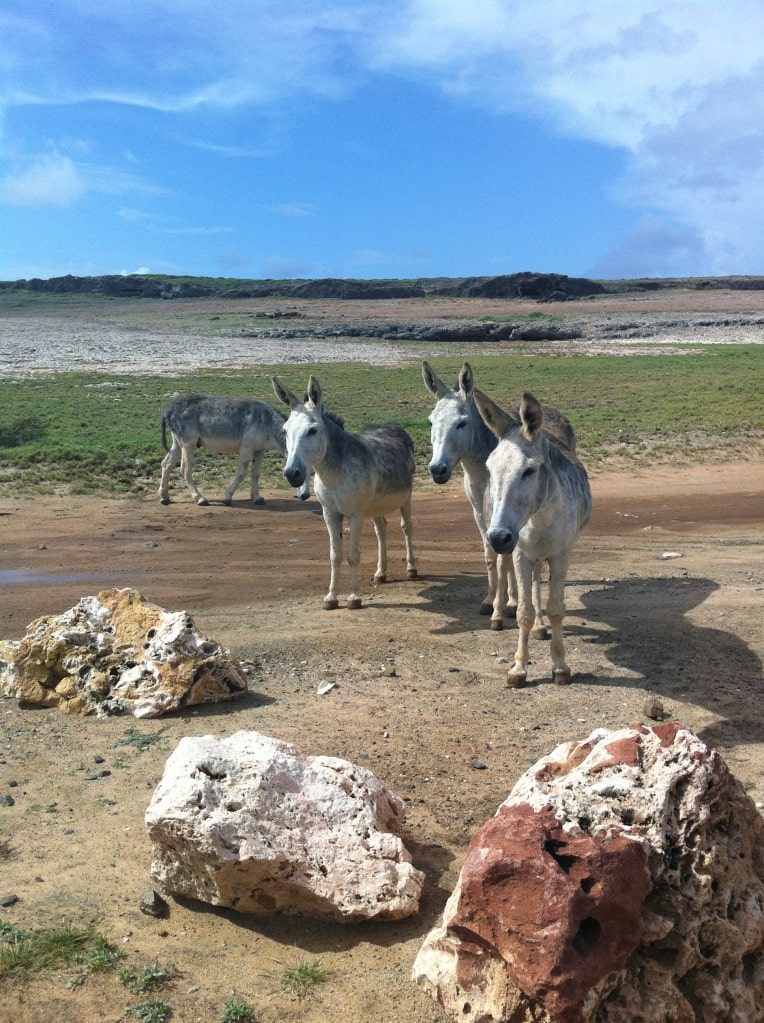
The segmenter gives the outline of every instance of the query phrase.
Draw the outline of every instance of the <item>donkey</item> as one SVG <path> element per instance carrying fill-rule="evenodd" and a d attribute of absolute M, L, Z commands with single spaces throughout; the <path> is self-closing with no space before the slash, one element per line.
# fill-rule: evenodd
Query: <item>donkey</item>
<path fill-rule="evenodd" d="M 572 674 L 566 663 L 563 638 L 564 588 L 573 545 L 588 523 L 591 512 L 591 493 L 587 472 L 574 453 L 557 438 L 543 429 L 544 410 L 535 397 L 526 391 L 519 408 L 519 422 L 476 388 L 474 398 L 479 413 L 499 442 L 487 459 L 490 482 L 491 511 L 487 537 L 492 548 L 502 556 L 512 555 L 519 584 L 517 616 L 519 635 L 515 661 L 508 673 L 508 684 L 513 687 L 522 686 L 527 679 L 528 641 L 532 626 L 531 603 L 532 572 L 546 562 L 549 568 L 549 591 L 547 612 L 551 626 L 550 648 L 554 683 L 569 684 Z"/>
<path fill-rule="evenodd" d="M 292 486 L 301 486 L 314 468 L 314 492 L 321 505 L 329 536 L 331 569 L 329 590 L 322 604 L 326 610 L 338 608 L 339 573 L 343 555 L 342 544 L 343 519 L 348 519 L 349 537 L 347 559 L 351 573 L 351 590 L 347 606 L 353 610 L 362 607 L 359 582 L 360 538 L 363 519 L 372 518 L 378 544 L 378 563 L 374 578 L 375 583 L 385 582 L 387 574 L 386 515 L 399 509 L 405 542 L 408 579 L 418 578 L 412 542 L 411 498 L 415 465 L 413 442 L 405 430 L 393 424 L 366 427 L 358 434 L 346 431 L 341 417 L 324 408 L 322 390 L 316 378 L 311 375 L 303 401 L 276 378 L 272 378 L 274 393 L 291 411 L 284 427 L 287 457 L 283 473 Z"/>
<path fill-rule="evenodd" d="M 162 411 L 162 441 L 166 454 L 163 460 L 159 494 L 162 505 L 170 504 L 169 479 L 171 471 L 180 460 L 182 474 L 197 504 L 205 507 L 210 503 L 200 492 L 193 480 L 192 471 L 195 449 L 202 446 L 212 452 L 238 455 L 237 471 L 223 498 L 223 503 L 229 507 L 251 461 L 251 480 L 250 495 L 253 505 L 265 504 L 258 487 L 264 452 L 271 449 L 286 453 L 283 426 L 286 417 L 266 402 L 252 398 L 222 398 L 193 393 L 174 396 Z M 303 500 L 309 498 L 309 482 L 307 478 L 297 494 Z M 172 446 L 167 446 L 167 428 L 172 434 Z"/>
<path fill-rule="evenodd" d="M 426 360 L 421 364 L 425 387 L 437 400 L 429 417 L 433 455 L 427 468 L 435 484 L 446 484 L 459 463 L 463 466 L 464 488 L 482 539 L 488 580 L 488 590 L 480 606 L 480 615 L 491 615 L 491 629 L 503 630 L 505 612 L 514 617 L 517 601 L 517 582 L 511 557 L 498 556 L 487 538 L 486 502 L 489 474 L 486 462 L 499 441 L 482 419 L 474 400 L 474 376 L 469 363 L 464 361 L 454 389 L 443 383 Z M 557 408 L 545 407 L 545 429 L 556 435 L 569 450 L 575 452 L 575 434 L 569 421 Z M 533 575 L 534 638 L 548 639 L 541 594 L 541 567 Z"/>

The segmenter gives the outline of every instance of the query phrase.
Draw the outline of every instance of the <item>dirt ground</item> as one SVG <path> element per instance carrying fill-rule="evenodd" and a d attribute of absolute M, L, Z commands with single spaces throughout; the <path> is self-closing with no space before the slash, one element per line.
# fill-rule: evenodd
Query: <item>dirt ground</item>
<path fill-rule="evenodd" d="M 179 971 L 170 985 L 152 996 L 167 999 L 178 1023 L 216 1023 L 233 996 L 252 1005 L 259 1023 L 298 1020 L 308 1023 L 438 1023 L 445 1015 L 409 980 L 413 959 L 455 884 L 471 835 L 498 807 L 526 767 L 561 742 L 584 737 L 594 729 L 645 721 L 649 697 L 715 747 L 764 809 L 764 460 L 593 475 L 594 516 L 574 555 L 567 588 L 567 647 L 575 683 L 557 688 L 549 681 L 548 643 L 534 642 L 527 688 L 506 688 L 515 629 L 494 633 L 476 612 L 485 589 L 481 543 L 459 478 L 440 488 L 420 480 L 413 507 L 420 579 L 407 582 L 398 523 L 390 527 L 391 582 L 373 588 L 374 537 L 367 522 L 362 547 L 365 588 L 362 610 L 321 610 L 328 581 L 328 539 L 316 500 L 301 504 L 286 491 L 266 492 L 266 506 L 250 508 L 243 487 L 233 506 L 196 507 L 177 478 L 167 508 L 152 495 L 125 499 L 69 497 L 0 497 L 0 639 L 19 639 L 35 617 L 63 612 L 87 594 L 128 585 L 169 610 L 188 610 L 203 633 L 231 649 L 249 671 L 250 693 L 239 700 L 152 720 L 74 718 L 0 699 L 0 849 L 0 898 L 16 895 L 0 919 L 22 929 L 92 924 L 127 954 L 125 965 L 138 973 L 154 961 Z M 307 753 L 339 755 L 369 768 L 407 801 L 405 842 L 427 878 L 419 915 L 402 922 L 347 926 L 296 918 L 259 919 L 173 899 L 166 920 L 144 915 L 139 903 L 150 887 L 150 849 L 143 816 L 171 751 L 183 735 L 228 735 L 250 728 L 296 743 Z M 246 322 L 268 303 L 160 303 L 150 308 L 136 302 L 18 308 L 0 318 L 0 374 L 7 377 L 75 367 L 126 373 L 260 362 L 431 357 L 454 346 L 426 350 L 345 340 L 300 344 L 242 337 L 236 316 Z M 764 342 L 761 292 L 614 296 L 573 307 L 587 330 L 569 349 L 581 352 L 662 350 L 676 342 Z M 116 1023 L 137 1000 L 110 972 L 71 986 L 72 972 L 0 990 L 0 1023 Z M 533 302 L 444 303 L 304 303 L 298 311 L 317 322 L 440 319 L 523 314 L 540 308 Z M 317 960 L 329 974 L 302 1003 L 279 988 L 283 968 Z M 155 742 L 143 749 L 129 739 L 132 728 Z M 316 692 L 328 680 L 337 683 L 326 695 Z"/>
<path fill-rule="evenodd" d="M 444 1014 L 408 979 L 413 959 L 455 883 L 471 834 L 494 812 L 524 769 L 563 740 L 584 737 L 593 729 L 646 721 L 645 700 L 657 695 L 671 718 L 680 720 L 717 748 L 760 805 L 764 805 L 764 702 L 761 698 L 764 651 L 764 464 L 752 462 L 592 478 L 595 515 L 575 554 L 567 590 L 567 643 L 575 684 L 557 688 L 548 681 L 548 644 L 535 643 L 528 688 L 512 691 L 504 683 L 515 630 L 494 633 L 476 611 L 485 586 L 479 537 L 459 481 L 415 493 L 414 514 L 421 579 L 406 582 L 398 524 L 391 528 L 392 581 L 373 589 L 374 543 L 370 525 L 364 530 L 365 607 L 324 612 L 320 604 L 328 581 L 328 540 L 316 500 L 302 504 L 283 491 L 270 493 L 265 507 L 253 509 L 243 500 L 199 509 L 180 488 L 168 508 L 151 499 L 0 499 L 0 638 L 19 638 L 34 617 L 62 612 L 83 596 L 112 586 L 131 586 L 168 609 L 187 609 L 205 634 L 229 647 L 250 669 L 251 693 L 237 701 L 136 724 L 159 741 L 143 752 L 125 740 L 134 719 L 85 720 L 0 700 L 0 794 L 12 796 L 13 806 L 0 806 L 0 835 L 16 853 L 0 863 L 0 894 L 19 897 L 0 917 L 21 928 L 93 923 L 126 953 L 135 972 L 153 962 L 177 967 L 178 977 L 162 992 L 178 1021 L 216 1021 L 231 996 L 247 1001 L 261 1021 L 436 1023 Z M 138 904 L 149 887 L 150 849 L 142 817 L 170 753 L 182 735 L 227 734 L 250 728 L 294 742 L 311 754 L 334 754 L 365 765 L 408 801 L 405 840 L 427 881 L 419 915 L 404 922 L 344 926 L 301 919 L 258 919 L 172 899 L 168 920 L 142 915 Z M 74 991 L 66 988 L 67 975 L 0 992 L 1 1023 L 116 1021 L 137 1000 L 111 975 L 90 977 Z M 302 1003 L 280 991 L 278 976 L 283 967 L 318 960 L 330 974 Z M 324 681 L 337 682 L 327 695 L 316 694 Z"/>

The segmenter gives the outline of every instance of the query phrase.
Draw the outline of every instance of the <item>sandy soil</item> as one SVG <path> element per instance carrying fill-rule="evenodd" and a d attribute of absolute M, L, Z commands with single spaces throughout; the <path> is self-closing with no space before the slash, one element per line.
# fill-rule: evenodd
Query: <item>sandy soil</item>
<path fill-rule="evenodd" d="M 0 498 L 0 639 L 18 639 L 36 616 L 61 613 L 85 595 L 113 586 L 132 586 L 167 609 L 187 609 L 205 634 L 229 647 L 249 669 L 252 691 L 239 701 L 136 724 L 141 733 L 158 740 L 143 752 L 126 740 L 134 719 L 77 719 L 0 700 L 0 839 L 15 855 L 0 859 L 0 896 L 17 895 L 0 919 L 22 928 L 93 924 L 127 953 L 126 965 L 138 972 L 153 961 L 177 967 L 178 977 L 158 995 L 171 1003 L 174 1021 L 219 1021 L 227 998 L 236 997 L 252 1005 L 261 1023 L 296 1020 L 312 1023 L 435 1023 L 445 1016 L 408 978 L 414 957 L 455 883 L 471 834 L 494 812 L 525 768 L 560 742 L 585 736 L 594 728 L 645 721 L 645 700 L 657 695 L 671 718 L 680 720 L 717 748 L 760 806 L 764 806 L 764 530 L 764 462 L 754 461 L 592 477 L 595 515 L 574 556 L 568 587 L 568 651 L 575 684 L 557 688 L 548 681 L 548 644 L 535 643 L 528 688 L 511 691 L 505 682 L 514 629 L 495 634 L 476 612 L 485 587 L 479 538 L 459 480 L 440 488 L 427 483 L 414 495 L 415 536 L 421 579 L 406 582 L 400 532 L 390 523 L 391 582 L 373 588 L 374 546 L 370 523 L 364 530 L 365 607 L 325 613 L 320 606 L 328 581 L 328 541 L 318 505 L 274 491 L 263 508 L 252 509 L 241 496 L 232 506 L 196 507 L 176 479 L 172 505 L 163 508 L 155 498 Z M 150 849 L 142 817 L 170 753 L 183 735 L 228 734 L 250 728 L 294 742 L 308 753 L 335 754 L 366 765 L 408 801 L 405 840 L 427 881 L 419 915 L 405 922 L 343 926 L 301 919 L 259 919 L 174 900 L 164 921 L 141 914 L 138 904 L 149 887 Z M 0 342 L 0 373 L 37 372 L 99 350 L 106 363 L 150 333 L 142 351 L 165 359 L 180 350 L 185 369 L 220 322 L 210 317 L 207 333 L 188 319 L 190 307 L 163 303 L 167 323 L 141 327 L 135 305 L 118 315 L 110 304 L 88 320 L 20 311 L 2 326 L 16 347 Z M 0 991 L 0 1023 L 91 1023 L 118 1020 L 136 998 L 111 973 L 69 990 L 67 974 Z M 639 314 L 637 335 L 612 344 L 672 343 L 678 313 L 715 324 L 704 340 L 751 340 L 728 311 L 743 311 L 752 323 L 761 295 L 694 294 L 656 303 L 643 296 L 593 304 L 598 318 Z M 282 967 L 319 959 L 329 979 L 301 1003 L 279 990 Z M 344 303 L 313 315 L 362 315 Z M 223 354 L 234 363 L 253 355 L 251 346 L 231 354 L 232 341 Z M 680 340 L 698 339 L 685 317 Z M 323 697 L 316 690 L 326 680 L 337 684 Z"/>
<path fill-rule="evenodd" d="M 0 784 L 15 804 L 0 807 L 2 832 L 17 854 L 0 865 L 0 894 L 19 895 L 1 918 L 22 927 L 93 923 L 128 953 L 127 963 L 138 971 L 154 960 L 180 971 L 166 996 L 178 1021 L 215 1021 L 233 994 L 255 1007 L 258 1020 L 424 1023 L 444 1016 L 408 979 L 413 958 L 454 884 L 471 834 L 498 806 L 524 768 L 560 742 L 588 734 L 591 728 L 643 721 L 646 697 L 657 694 L 668 712 L 716 746 L 759 803 L 764 803 L 764 704 L 760 698 L 764 652 L 763 465 L 746 463 L 635 476 L 594 477 L 594 518 L 575 555 L 567 592 L 569 657 L 576 683 L 563 689 L 548 682 L 547 644 L 536 643 L 528 688 L 510 691 L 504 683 L 514 630 L 492 633 L 476 610 L 485 587 L 477 532 L 459 483 L 416 494 L 415 521 L 421 580 L 406 582 L 399 532 L 391 531 L 392 582 L 368 591 L 361 611 L 320 609 L 328 578 L 327 539 L 318 507 L 274 492 L 265 507 L 196 507 L 180 490 L 168 508 L 152 501 L 69 498 L 0 501 L 0 638 L 18 638 L 32 618 L 70 608 L 81 596 L 112 586 L 133 586 L 164 607 L 189 610 L 204 633 L 230 647 L 251 669 L 251 693 L 239 701 L 137 724 L 141 732 L 160 735 L 157 744 L 142 753 L 124 741 L 133 719 L 77 719 L 0 700 Z M 419 916 L 404 922 L 345 927 L 295 919 L 256 919 L 173 900 L 168 920 L 142 915 L 138 902 L 149 887 L 150 851 L 142 817 L 169 753 L 184 734 L 228 735 L 245 727 L 296 742 L 307 752 L 336 754 L 368 766 L 408 801 L 406 841 L 428 880 Z M 70 991 L 61 977 L 0 993 L 0 1018 L 15 1023 L 115 1021 L 134 998 L 111 975 Z M 279 991 L 277 976 L 283 966 L 318 959 L 331 974 L 302 1004 Z M 367 580 L 373 572 L 373 534 L 368 527 L 363 550 Z M 315 691 L 327 679 L 338 683 L 325 697 Z"/>

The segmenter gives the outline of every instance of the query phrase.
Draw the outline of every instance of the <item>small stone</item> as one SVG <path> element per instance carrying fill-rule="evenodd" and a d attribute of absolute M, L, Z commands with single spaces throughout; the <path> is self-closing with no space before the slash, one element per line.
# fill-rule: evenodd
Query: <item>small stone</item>
<path fill-rule="evenodd" d="M 0 796 L 0 805 L 2 805 L 10 807 L 15 805 L 15 801 L 12 796 L 6 793 Z"/>
<path fill-rule="evenodd" d="M 105 762 L 105 758 L 99 755 L 95 755 L 93 759 L 96 764 L 101 764 Z"/>
<path fill-rule="evenodd" d="M 4 896 L 0 897 L 0 907 L 7 908 L 15 904 L 19 901 L 17 894 L 9 894 Z"/>
<path fill-rule="evenodd" d="M 665 710 L 661 701 L 655 697 L 648 698 L 643 706 L 643 714 L 652 720 L 662 720 L 665 716 Z"/>
<path fill-rule="evenodd" d="M 478 760 L 474 760 L 470 762 L 470 767 L 475 770 L 486 770 L 486 764 Z"/>
<path fill-rule="evenodd" d="M 168 904 L 157 892 L 152 889 L 147 892 L 143 897 L 140 903 L 140 911 L 147 915 L 158 918 L 169 916 L 169 908 Z"/>

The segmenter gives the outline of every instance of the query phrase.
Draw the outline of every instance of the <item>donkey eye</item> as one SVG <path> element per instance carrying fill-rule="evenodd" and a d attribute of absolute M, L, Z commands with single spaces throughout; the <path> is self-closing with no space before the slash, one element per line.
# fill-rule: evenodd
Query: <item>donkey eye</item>
<path fill-rule="evenodd" d="M 457 429 L 464 429 L 467 425 L 467 419 L 462 419 L 464 420 L 460 420 L 457 424 Z"/>
<path fill-rule="evenodd" d="M 311 425 L 306 432 L 308 436 L 310 436 L 315 435 L 317 431 L 317 427 L 315 425 Z"/>
<path fill-rule="evenodd" d="M 526 467 L 521 474 L 521 478 L 526 479 L 533 475 L 536 471 L 536 467 Z"/>

